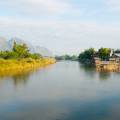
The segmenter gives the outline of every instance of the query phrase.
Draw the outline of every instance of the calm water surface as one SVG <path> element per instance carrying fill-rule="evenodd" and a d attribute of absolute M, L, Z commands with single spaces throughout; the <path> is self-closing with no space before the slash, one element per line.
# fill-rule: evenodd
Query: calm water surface
<path fill-rule="evenodd" d="M 59 62 L 55 64 L 37 71 L 32 72 L 17 76 L 7 77 L 0 78 L 0 120 L 120 120 L 120 73 L 100 73 L 96 72 L 93 68 L 85 67 L 81 65 L 77 62 L 70 62 Z"/>

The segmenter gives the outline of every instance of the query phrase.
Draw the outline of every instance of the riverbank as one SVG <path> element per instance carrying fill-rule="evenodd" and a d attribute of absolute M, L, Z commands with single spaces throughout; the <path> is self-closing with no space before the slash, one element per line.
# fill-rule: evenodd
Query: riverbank
<path fill-rule="evenodd" d="M 98 64 L 96 64 L 96 67 L 97 71 L 102 71 L 115 72 L 120 72 L 120 63 L 108 61 L 103 61 Z"/>
<path fill-rule="evenodd" d="M 22 74 L 22 72 L 27 72 L 32 70 L 41 68 L 51 64 L 53 64 L 57 61 L 53 58 L 47 58 L 35 59 L 27 58 L 25 59 L 18 59 L 20 60 L 12 59 L 13 60 L 9 59 L 8 60 L 0 59 L 0 76 L 4 76 L 8 75 L 10 76 L 20 74 Z"/>

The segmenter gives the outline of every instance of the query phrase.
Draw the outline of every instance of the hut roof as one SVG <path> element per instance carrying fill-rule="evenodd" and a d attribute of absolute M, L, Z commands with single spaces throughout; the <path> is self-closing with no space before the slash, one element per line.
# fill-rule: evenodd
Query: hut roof
<path fill-rule="evenodd" d="M 120 57 L 120 53 L 115 53 L 116 58 L 117 57 Z"/>

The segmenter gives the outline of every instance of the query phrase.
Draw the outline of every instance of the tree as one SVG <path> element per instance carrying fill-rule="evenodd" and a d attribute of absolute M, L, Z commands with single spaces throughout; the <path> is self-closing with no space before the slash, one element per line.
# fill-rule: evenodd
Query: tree
<path fill-rule="evenodd" d="M 108 48 L 100 48 L 98 51 L 98 53 L 99 57 L 103 60 L 109 60 L 110 56 L 110 54 L 111 50 Z"/>
<path fill-rule="evenodd" d="M 78 60 L 78 56 L 74 55 L 72 55 L 71 58 L 72 61 L 77 61 Z"/>
<path fill-rule="evenodd" d="M 26 44 L 16 44 L 16 42 L 14 42 L 13 48 L 13 52 L 16 52 L 20 58 L 25 58 L 29 56 L 29 50 Z"/>
<path fill-rule="evenodd" d="M 88 49 L 81 53 L 78 58 L 80 62 L 84 63 L 85 64 L 93 64 L 94 62 L 94 58 L 96 51 L 95 52 L 94 48 L 89 48 L 91 49 Z"/>

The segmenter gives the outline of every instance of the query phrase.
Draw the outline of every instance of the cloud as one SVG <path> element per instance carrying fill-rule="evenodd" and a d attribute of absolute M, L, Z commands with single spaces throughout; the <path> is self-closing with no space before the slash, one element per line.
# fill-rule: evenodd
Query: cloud
<path fill-rule="evenodd" d="M 45 16 L 50 17 L 52 15 L 57 15 L 57 16 L 66 14 L 70 13 L 68 14 L 73 14 L 77 12 L 81 13 L 80 12 L 80 10 L 76 8 L 71 4 L 68 2 L 63 1 L 65 0 L 19 0 L 13 1 L 15 0 L 7 1 L 9 0 L 5 0 L 1 2 L 0 7 L 1 7 L 0 9 L 2 9 L 2 8 L 9 12 L 11 13 L 9 14 L 20 15 L 25 17 L 26 15 L 29 16 L 40 17 L 40 18 Z"/>
<path fill-rule="evenodd" d="M 48 48 L 54 52 L 55 53 L 61 53 L 59 54 L 66 53 L 78 53 L 83 49 L 90 47 L 94 47 L 97 48 L 102 47 L 106 47 L 119 48 L 119 44 L 120 36 L 119 32 L 120 30 L 120 25 L 104 24 L 100 24 L 93 22 L 72 21 L 41 21 L 43 22 L 36 21 L 32 22 L 34 21 L 29 22 L 27 21 L 15 20 L 7 18 L 2 19 L 1 17 L 0 22 L 0 36 L 4 36 L 8 38 L 9 39 L 12 37 L 18 37 L 28 41 L 32 43 L 33 44 L 43 46 Z"/>
<path fill-rule="evenodd" d="M 66 11 L 68 9 L 70 9 L 70 5 L 69 4 L 62 1 L 56 0 L 26 0 L 25 2 L 27 6 L 34 8 L 37 8 L 48 12 L 49 13 L 60 13 Z"/>
<path fill-rule="evenodd" d="M 88 2 L 86 7 L 86 3 L 88 0 L 84 1 L 83 6 L 82 2 L 78 2 L 81 6 L 77 5 L 77 3 L 72 4 L 69 0 L 15 0 L 17 1 L 11 0 L 5 0 L 0 2 L 0 36 L 4 36 L 8 38 L 15 37 L 19 37 L 23 39 L 28 40 L 32 43 L 47 47 L 52 50 L 56 53 L 63 53 L 68 52 L 73 53 L 77 53 L 81 50 L 85 48 L 91 47 L 95 47 L 97 48 L 102 46 L 105 47 L 115 47 L 115 48 L 119 47 L 119 43 L 120 37 L 119 33 L 120 29 L 120 25 L 113 25 L 109 19 L 110 15 L 112 19 L 112 14 L 104 14 L 105 10 L 109 8 L 109 10 L 116 9 L 116 10 L 120 8 L 115 6 L 120 6 L 120 2 L 117 0 L 106 0 L 103 2 L 100 2 L 104 0 L 102 0 L 98 1 L 101 3 L 100 5 L 93 0 Z M 106 4 L 103 8 L 103 6 L 104 2 Z M 116 19 L 115 15 L 114 17 L 114 21 Z M 104 10 L 104 7 L 107 8 Z M 104 18 L 104 22 L 102 21 Z M 81 9 L 82 6 L 84 7 Z M 95 3 L 95 5 L 92 4 Z M 115 21 L 112 22 L 115 23 Z"/>

